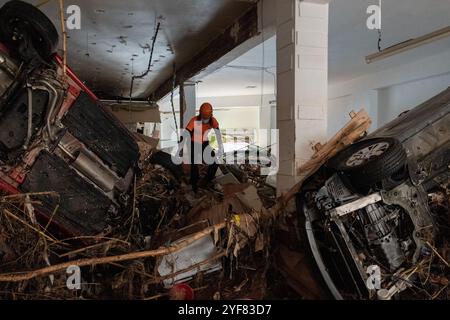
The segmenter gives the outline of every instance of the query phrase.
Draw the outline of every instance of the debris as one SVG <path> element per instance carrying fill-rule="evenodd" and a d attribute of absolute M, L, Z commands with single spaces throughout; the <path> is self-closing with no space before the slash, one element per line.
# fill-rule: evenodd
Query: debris
<path fill-rule="evenodd" d="M 276 251 L 276 259 L 275 259 L 277 268 L 285 275 L 288 280 L 288 285 L 292 287 L 296 292 L 300 293 L 303 298 L 308 299 L 323 299 L 323 297 L 327 297 L 327 293 L 324 292 L 318 284 L 317 277 L 311 273 L 311 268 L 308 264 L 307 258 L 305 254 L 290 250 L 282 244 Z"/>
<path fill-rule="evenodd" d="M 363 137 L 367 132 L 371 124 L 371 119 L 365 110 L 362 110 L 355 115 L 354 115 L 350 121 L 313 155 L 311 159 L 297 169 L 299 182 L 285 194 L 278 199 L 277 204 L 270 209 L 270 214 L 274 216 L 278 215 L 282 210 L 282 209 L 300 190 L 305 180 L 319 169 L 319 168 L 340 151 L 355 141 Z"/>
<path fill-rule="evenodd" d="M 180 249 L 189 245 L 209 234 L 216 229 L 221 229 L 225 227 L 225 223 L 223 223 L 218 225 L 210 227 L 187 238 L 175 244 L 157 249 L 148 251 L 134 252 L 120 255 L 98 258 L 91 258 L 74 260 L 27 272 L 13 272 L 5 274 L 0 274 L 0 282 L 13 282 L 29 280 L 33 278 L 50 274 L 60 271 L 65 270 L 70 266 L 75 265 L 79 267 L 88 266 L 93 266 L 101 264 L 131 260 L 165 255 Z"/>
<path fill-rule="evenodd" d="M 241 182 L 231 173 L 227 173 L 215 179 L 215 182 L 221 184 L 222 186 L 230 184 L 238 184 Z"/>
<path fill-rule="evenodd" d="M 158 271 L 161 277 L 167 278 L 163 281 L 165 287 L 171 286 L 175 283 L 188 280 L 198 272 L 213 272 L 221 269 L 221 265 L 217 260 L 217 250 L 213 238 L 210 236 L 206 236 L 179 250 L 171 252 L 170 254 L 163 256 L 162 260 L 158 267 Z M 177 272 L 191 267 L 194 265 L 198 266 L 194 269 L 189 270 L 181 274 Z M 165 277 L 169 275 L 174 275 L 170 278 Z M 173 243 L 175 245 L 183 239 Z"/>
<path fill-rule="evenodd" d="M 134 136 L 138 145 L 140 153 L 140 160 L 139 158 L 140 163 L 142 163 L 150 156 L 151 152 L 157 148 L 159 141 L 160 140 L 150 137 L 146 136 L 142 134 L 137 133 L 133 133 Z"/>
<path fill-rule="evenodd" d="M 236 197 L 241 201 L 243 205 L 247 207 L 247 209 L 252 210 L 259 212 L 263 210 L 263 206 L 260 198 L 254 185 L 249 185 L 248 187 L 240 192 L 236 193 Z"/>
<path fill-rule="evenodd" d="M 328 143 L 320 147 L 311 160 L 301 167 L 302 179 L 291 191 L 276 200 L 274 188 L 268 186 L 255 168 L 228 166 L 222 167 L 224 175 L 218 175 L 214 181 L 221 188 L 201 188 L 197 196 L 192 192 L 181 166 L 175 167 L 168 162 L 169 155 L 156 149 L 155 141 L 137 137 L 141 153 L 140 166 L 141 174 L 137 176 L 133 192 L 125 199 L 122 211 L 106 234 L 76 239 L 62 239 L 40 224 L 34 205 L 38 198 L 34 194 L 0 197 L 0 264 L 9 265 L 0 276 L 0 289 L 8 294 L 0 293 L 0 297 L 41 298 L 35 290 L 47 288 L 46 298 L 56 298 L 113 297 L 135 299 L 194 299 L 203 299 L 233 299 L 240 298 L 263 299 L 271 290 L 266 275 L 275 259 L 278 272 L 292 274 L 291 270 L 302 270 L 302 279 L 292 279 L 291 286 L 305 298 L 315 298 L 322 295 L 308 270 L 306 257 L 295 253 L 288 248 L 281 246 L 275 251 L 271 244 L 275 224 L 286 212 L 286 205 L 301 187 L 303 181 L 321 165 L 345 146 L 361 136 L 368 128 L 370 121 L 365 111 L 360 113 Z M 55 288 L 64 287 L 65 271 L 69 265 L 76 265 L 90 272 L 85 272 L 83 289 L 74 293 Z M 430 243 L 431 252 L 441 259 L 446 259 L 446 252 L 435 253 Z M 433 280 L 440 284 L 446 282 L 447 276 Z M 441 207 L 443 202 L 440 195 L 435 202 Z M 161 293 L 161 285 L 172 289 Z M 35 243 L 35 248 L 30 252 L 29 243 Z M 54 276 L 53 285 L 47 276 Z M 20 233 L 23 238 L 14 238 Z"/>

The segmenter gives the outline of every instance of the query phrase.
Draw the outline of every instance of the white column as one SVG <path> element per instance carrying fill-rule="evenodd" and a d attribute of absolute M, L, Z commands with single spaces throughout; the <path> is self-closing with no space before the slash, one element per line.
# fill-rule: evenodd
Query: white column
<path fill-rule="evenodd" d="M 191 119 L 193 117 L 196 115 L 196 86 L 195 82 L 185 82 L 183 83 L 184 89 L 185 101 L 186 105 L 186 109 L 183 115 L 183 124 L 185 128 Z"/>
<path fill-rule="evenodd" d="M 277 124 L 279 131 L 279 171 L 277 177 L 277 192 L 280 194 L 290 189 L 296 182 L 297 168 L 307 161 L 313 155 L 312 146 L 318 142 L 325 142 L 327 135 L 328 64 L 328 1 L 322 0 L 278 0 L 277 5 Z"/>
<path fill-rule="evenodd" d="M 272 126 L 272 114 L 271 109 L 272 111 L 272 106 L 275 102 L 276 99 L 274 95 L 268 95 L 263 95 L 263 99 L 261 99 L 262 104 L 259 109 L 259 124 L 258 141 L 257 145 L 263 148 L 271 145 L 271 130 L 275 128 L 275 126 Z"/>

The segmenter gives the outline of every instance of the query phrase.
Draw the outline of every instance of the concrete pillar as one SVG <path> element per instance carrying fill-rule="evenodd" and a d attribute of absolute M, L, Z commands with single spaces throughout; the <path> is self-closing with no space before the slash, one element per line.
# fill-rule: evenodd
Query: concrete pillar
<path fill-rule="evenodd" d="M 277 5 L 277 127 L 279 131 L 279 171 L 277 177 L 277 193 L 280 194 L 290 189 L 297 181 L 297 168 L 307 161 L 313 155 L 312 146 L 316 143 L 326 141 L 327 133 L 328 66 L 328 0 L 278 0 Z"/>
<path fill-rule="evenodd" d="M 192 117 L 196 116 L 196 86 L 195 82 L 184 82 L 182 86 L 180 86 L 180 111 L 183 107 L 183 100 L 182 98 L 184 93 L 184 113 L 180 112 L 180 123 L 182 123 L 182 128 L 185 128 Z"/>
<path fill-rule="evenodd" d="M 275 99 L 276 99 L 274 95 L 263 95 L 263 98 L 261 100 L 262 104 L 259 110 L 259 125 L 258 140 L 257 144 L 262 148 L 264 148 L 271 145 L 271 129 L 277 128 L 272 123 L 272 103 L 275 103 Z"/>

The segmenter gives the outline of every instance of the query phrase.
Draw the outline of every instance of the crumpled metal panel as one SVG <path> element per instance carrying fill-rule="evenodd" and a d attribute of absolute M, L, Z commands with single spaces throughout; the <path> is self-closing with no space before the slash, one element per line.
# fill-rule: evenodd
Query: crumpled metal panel
<path fill-rule="evenodd" d="M 158 268 L 159 276 L 165 276 L 190 267 L 205 260 L 212 258 L 217 252 L 214 242 L 211 236 L 206 236 L 189 245 L 169 255 L 164 256 Z M 183 273 L 179 274 L 172 278 L 167 279 L 163 281 L 165 287 L 169 287 L 177 283 L 185 281 L 191 278 L 200 271 L 205 271 L 208 273 L 220 270 L 222 267 L 220 262 L 212 261 L 201 265 L 199 267 Z"/>

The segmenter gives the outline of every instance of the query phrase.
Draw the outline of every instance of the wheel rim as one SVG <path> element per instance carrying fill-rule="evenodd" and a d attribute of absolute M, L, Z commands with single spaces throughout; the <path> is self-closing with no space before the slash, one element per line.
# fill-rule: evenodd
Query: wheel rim
<path fill-rule="evenodd" d="M 386 152 L 390 145 L 388 142 L 378 142 L 364 148 L 356 152 L 351 156 L 350 156 L 345 164 L 349 167 L 354 167 L 359 166 L 367 162 L 372 159 L 380 156 Z"/>

